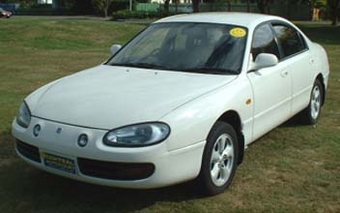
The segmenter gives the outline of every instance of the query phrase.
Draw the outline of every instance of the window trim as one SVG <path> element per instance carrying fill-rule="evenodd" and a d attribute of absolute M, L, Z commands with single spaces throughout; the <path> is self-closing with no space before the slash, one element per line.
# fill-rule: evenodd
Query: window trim
<path fill-rule="evenodd" d="M 271 30 L 274 37 L 275 44 L 277 45 L 279 52 L 279 58 L 278 56 L 279 63 L 283 57 L 283 51 L 281 51 L 281 45 L 279 45 L 278 40 L 273 28 L 272 27 L 272 21 L 266 21 L 259 24 L 254 28 L 251 42 L 250 47 L 250 52 L 252 55 L 252 51 L 253 47 L 252 47 L 254 40 L 255 34 L 257 29 L 265 25 L 269 26 L 270 30 Z M 253 58 L 254 61 L 257 58 Z"/>
<path fill-rule="evenodd" d="M 270 21 L 266 21 L 259 24 L 254 28 L 251 42 L 250 47 L 250 53 L 252 53 L 252 45 L 254 38 L 255 33 L 258 28 L 262 26 L 268 24 L 271 29 L 274 36 L 274 39 L 277 46 L 278 46 L 279 52 L 280 57 L 278 58 L 279 62 L 279 63 L 286 60 L 290 59 L 290 58 L 308 51 L 310 50 L 310 48 L 302 32 L 296 27 L 295 26 L 283 21 L 277 20 L 268 20 Z M 288 56 L 285 56 L 284 51 L 280 42 L 279 41 L 274 29 L 274 25 L 280 25 L 294 29 L 297 33 L 300 41 L 304 46 L 305 47 L 304 49 L 300 51 L 295 53 Z M 252 59 L 255 60 L 255 59 L 256 58 Z"/>
<path fill-rule="evenodd" d="M 270 21 L 270 26 L 273 32 L 276 39 L 277 43 L 279 47 L 281 57 L 279 60 L 279 62 L 284 61 L 290 58 L 303 53 L 309 50 L 309 46 L 307 44 L 306 40 L 300 31 L 295 27 L 294 26 L 282 21 Z M 297 34 L 300 42 L 303 44 L 304 48 L 304 49 L 297 52 L 288 56 L 285 55 L 284 52 L 282 45 L 278 38 L 276 32 L 275 34 L 274 26 L 276 25 L 280 25 L 289 28 L 294 29 Z"/>

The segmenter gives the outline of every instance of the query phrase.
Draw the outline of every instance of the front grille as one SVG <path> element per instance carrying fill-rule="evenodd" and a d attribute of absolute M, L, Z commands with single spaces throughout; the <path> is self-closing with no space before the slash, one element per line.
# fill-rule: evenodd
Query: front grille
<path fill-rule="evenodd" d="M 20 154 L 29 159 L 36 162 L 41 163 L 41 157 L 40 159 L 39 149 L 36 147 L 28 144 L 18 140 L 16 142 L 16 148 Z"/>
<path fill-rule="evenodd" d="M 85 175 L 100 178 L 114 180 L 139 180 L 144 179 L 150 177 L 154 173 L 155 167 L 152 163 L 122 163 L 102 161 L 88 159 L 82 158 L 78 158 L 78 163 L 80 171 Z"/>

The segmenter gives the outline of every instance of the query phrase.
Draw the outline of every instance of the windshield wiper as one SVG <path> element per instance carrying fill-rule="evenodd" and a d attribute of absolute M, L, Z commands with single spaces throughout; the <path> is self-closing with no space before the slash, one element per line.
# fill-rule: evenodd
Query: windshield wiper
<path fill-rule="evenodd" d="M 136 63 L 113 63 L 109 65 L 115 66 L 119 66 L 132 67 L 140 68 L 157 69 L 168 69 L 167 67 L 160 65 L 148 63 L 140 62 Z"/>
<path fill-rule="evenodd" d="M 221 68 L 202 67 L 196 67 L 198 68 L 193 68 L 185 69 L 182 71 L 189 72 L 201 73 L 212 74 L 224 74 L 229 75 L 227 74 L 235 75 L 239 73 L 234 70 L 230 70 Z"/>

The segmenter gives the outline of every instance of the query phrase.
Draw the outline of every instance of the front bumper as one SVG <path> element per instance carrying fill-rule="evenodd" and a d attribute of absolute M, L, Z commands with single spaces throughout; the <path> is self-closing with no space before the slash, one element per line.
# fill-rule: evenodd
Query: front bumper
<path fill-rule="evenodd" d="M 58 123 L 34 117 L 33 116 L 30 125 L 27 129 L 20 127 L 14 119 L 12 126 L 12 133 L 17 140 L 16 147 L 17 154 L 23 159 L 29 163 L 39 168 L 55 174 L 82 181 L 103 185 L 127 188 L 155 188 L 174 184 L 186 181 L 194 178 L 199 174 L 205 141 L 202 141 L 189 146 L 169 151 L 167 145 L 171 141 L 171 137 L 162 143 L 153 146 L 134 148 L 108 147 L 102 141 L 103 137 L 107 131 L 99 129 L 93 129 Z M 88 144 L 83 147 L 79 146 L 77 142 L 78 138 L 82 134 L 88 135 Z M 33 127 L 38 124 L 42 127 L 37 137 L 33 135 Z"/>

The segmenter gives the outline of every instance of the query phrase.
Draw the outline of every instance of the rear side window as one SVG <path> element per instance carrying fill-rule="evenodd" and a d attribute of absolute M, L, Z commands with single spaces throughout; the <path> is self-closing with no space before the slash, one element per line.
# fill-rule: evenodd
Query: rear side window
<path fill-rule="evenodd" d="M 261 53 L 270 53 L 276 55 L 280 60 L 280 55 L 279 51 L 278 46 L 275 40 L 275 37 L 271 28 L 268 24 L 264 24 L 256 29 L 254 32 L 252 47 L 252 48 L 251 52 L 253 56 L 253 60 L 255 60 L 257 56 Z"/>
<path fill-rule="evenodd" d="M 282 25 L 273 25 L 273 28 L 277 38 L 282 48 L 284 55 L 285 58 L 303 51 L 307 49 L 306 44 L 301 34 L 293 28 L 288 26 Z"/>

